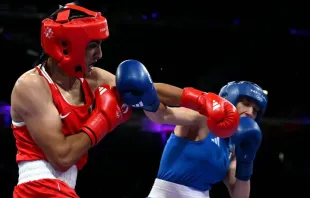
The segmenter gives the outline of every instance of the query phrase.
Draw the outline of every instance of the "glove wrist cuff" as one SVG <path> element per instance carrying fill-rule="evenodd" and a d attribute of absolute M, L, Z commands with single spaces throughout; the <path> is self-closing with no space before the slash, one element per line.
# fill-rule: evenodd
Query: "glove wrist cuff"
<path fill-rule="evenodd" d="M 110 131 L 109 129 L 109 125 L 105 117 L 99 112 L 93 112 L 86 122 L 85 122 L 81 128 L 81 130 L 87 134 L 91 140 L 91 145 L 92 147 L 99 143 L 102 138 Z"/>
<path fill-rule="evenodd" d="M 146 103 L 144 107 L 142 108 L 146 111 L 151 112 L 155 112 L 159 109 L 160 103 L 160 102 L 159 98 L 155 89 L 155 87 L 153 87 L 151 92 L 148 93 L 150 94 L 145 94 L 143 98 L 144 103 Z"/>
<path fill-rule="evenodd" d="M 237 159 L 236 172 L 236 178 L 242 181 L 246 181 L 250 180 L 251 177 L 253 172 L 253 161 L 249 162 L 239 162 L 239 164 Z"/>
<path fill-rule="evenodd" d="M 181 98 L 180 106 L 184 107 L 197 111 L 199 111 L 200 108 L 199 101 L 200 96 L 204 93 L 203 92 L 196 89 L 190 87 L 186 87 L 185 89 L 184 87 Z"/>

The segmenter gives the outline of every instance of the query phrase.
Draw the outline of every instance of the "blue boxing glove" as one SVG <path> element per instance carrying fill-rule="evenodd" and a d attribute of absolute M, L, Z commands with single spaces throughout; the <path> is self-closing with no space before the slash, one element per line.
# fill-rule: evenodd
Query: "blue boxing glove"
<path fill-rule="evenodd" d="M 156 112 L 159 107 L 160 103 L 156 90 L 151 79 L 150 75 L 145 67 L 141 62 L 134 60 L 126 60 L 119 64 L 116 73 L 116 86 L 118 91 L 125 103 L 134 107 L 140 107 L 147 111 Z"/>
<path fill-rule="evenodd" d="M 260 129 L 257 123 L 252 118 L 248 117 L 241 117 L 240 119 L 240 123 L 237 131 L 231 138 L 232 143 L 235 144 L 235 148 L 237 164 L 236 171 L 236 178 L 243 181 L 248 181 L 251 177 L 253 170 L 253 162 L 255 158 L 256 154 L 257 151 L 260 146 L 262 139 L 262 134 Z"/>

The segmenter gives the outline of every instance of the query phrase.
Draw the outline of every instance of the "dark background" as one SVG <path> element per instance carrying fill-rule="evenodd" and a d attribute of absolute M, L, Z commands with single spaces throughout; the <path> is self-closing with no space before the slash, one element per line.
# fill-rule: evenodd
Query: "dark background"
<path fill-rule="evenodd" d="M 265 118 L 262 123 L 263 141 L 256 158 L 252 183 L 251 197 L 300 196 L 305 193 L 310 179 L 308 145 L 310 117 L 308 101 L 309 87 L 309 76 L 307 71 L 309 63 L 310 25 L 309 20 L 310 14 L 305 3 L 299 2 L 265 6 L 253 3 L 248 5 L 235 2 L 216 3 L 209 1 L 178 3 L 170 4 L 157 1 L 126 3 L 111 1 L 79 1 L 80 5 L 102 12 L 108 19 L 111 36 L 103 45 L 103 58 L 97 65 L 114 73 L 118 64 L 125 59 L 137 59 L 144 63 L 151 74 L 154 81 L 168 83 L 180 87 L 191 86 L 205 91 L 218 92 L 223 85 L 232 80 L 245 80 L 254 81 L 268 91 L 269 102 Z M 143 112 L 136 110 L 133 118 L 110 134 L 95 148 L 91 150 L 89 162 L 79 175 L 76 190 L 81 197 L 139 198 L 147 196 L 156 175 L 162 150 L 172 129 L 162 126 L 153 127 L 152 123 L 145 123 Z M 16 80 L 21 74 L 30 69 L 40 53 L 40 21 L 57 9 L 58 4 L 66 1 L 44 1 L 37 3 L 30 1 L 20 4 L 0 2 L 0 30 L 2 70 L 0 81 L 2 94 L 0 100 L 7 104 L 10 104 L 10 94 Z M 12 191 L 17 182 L 18 172 L 15 157 L 16 150 L 11 129 L 3 121 L 0 136 L 1 157 L 0 164 L 0 176 L 5 184 L 0 187 L 1 197 L 12 197 Z M 224 184 L 217 184 L 211 192 L 212 197 L 228 197 Z M 6 110 L 0 110 L 2 121 L 9 115 Z"/>

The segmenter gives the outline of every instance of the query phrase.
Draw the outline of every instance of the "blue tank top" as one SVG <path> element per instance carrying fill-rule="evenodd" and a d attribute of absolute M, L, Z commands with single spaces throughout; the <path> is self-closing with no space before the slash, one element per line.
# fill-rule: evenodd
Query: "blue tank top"
<path fill-rule="evenodd" d="M 168 140 L 161 158 L 160 166 L 157 178 L 189 187 L 202 191 L 210 190 L 212 184 L 222 181 L 226 176 L 231 160 L 231 155 L 234 149 L 229 139 L 224 139 L 217 137 L 210 132 L 209 135 L 202 141 L 194 142 L 196 141 L 190 141 L 172 134 Z"/>

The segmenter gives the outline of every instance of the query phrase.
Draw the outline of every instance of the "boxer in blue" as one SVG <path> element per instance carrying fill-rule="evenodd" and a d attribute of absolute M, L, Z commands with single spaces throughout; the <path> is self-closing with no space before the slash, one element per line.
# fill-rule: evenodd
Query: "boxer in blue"
<path fill-rule="evenodd" d="M 149 118 L 156 122 L 171 124 L 179 122 L 183 124 L 176 127 L 173 134 L 170 137 L 165 147 L 162 157 L 158 174 L 151 191 L 148 197 L 155 198 L 166 198 L 170 197 L 181 198 L 185 197 L 189 198 L 193 197 L 205 198 L 209 197 L 209 191 L 211 188 L 212 184 L 223 181 L 227 187 L 229 193 L 232 198 L 240 198 L 249 197 L 250 193 L 250 180 L 252 173 L 255 155 L 261 143 L 262 135 L 258 123 L 266 110 L 267 102 L 267 96 L 259 86 L 250 82 L 243 81 L 239 82 L 230 82 L 221 89 L 219 95 L 225 98 L 235 105 L 241 117 L 239 126 L 235 134 L 228 138 L 219 138 L 209 131 L 204 121 L 206 119 L 195 112 L 188 109 L 178 108 L 173 108 L 174 115 L 181 115 L 185 117 L 180 117 L 174 116 L 172 120 L 166 119 L 173 114 L 160 109 L 155 114 L 147 112 Z M 191 121 L 185 124 L 184 120 Z"/>
<path fill-rule="evenodd" d="M 234 133 L 227 134 L 213 132 L 214 126 L 210 127 L 208 115 L 202 113 L 201 109 L 188 105 L 188 100 L 186 95 L 194 95 L 186 93 L 186 88 L 178 93 L 177 88 L 165 84 L 164 89 L 159 86 L 155 86 L 158 95 L 167 90 L 174 93 L 170 97 L 176 99 L 177 103 L 169 102 L 165 105 L 177 106 L 179 105 L 184 107 L 168 107 L 159 102 L 158 98 L 155 93 L 151 94 L 147 94 L 153 101 L 157 101 L 159 105 L 151 111 L 143 106 L 143 102 L 146 96 L 147 91 L 140 91 L 136 92 L 146 79 L 151 82 L 149 75 L 145 68 L 136 67 L 134 71 L 123 76 L 127 76 L 142 72 L 144 77 L 135 79 L 135 83 L 128 83 L 129 81 L 120 75 L 116 74 L 116 84 L 126 102 L 136 107 L 140 107 L 144 109 L 147 116 L 155 122 L 176 125 L 174 132 L 170 137 L 165 147 L 162 157 L 158 174 L 151 191 L 148 197 L 155 198 L 208 198 L 212 184 L 222 181 L 226 184 L 230 195 L 235 198 L 244 197 L 249 197 L 250 193 L 250 180 L 253 168 L 253 163 L 257 151 L 261 143 L 262 135 L 258 124 L 266 109 L 267 103 L 267 96 L 259 86 L 253 83 L 244 81 L 238 82 L 230 82 L 221 89 L 219 95 L 227 100 L 236 107 L 237 111 L 241 118 L 237 129 L 233 127 Z M 170 100 L 159 97 L 161 102 Z M 213 104 L 213 110 L 218 104 Z M 131 93 L 130 98 L 126 94 Z"/>

